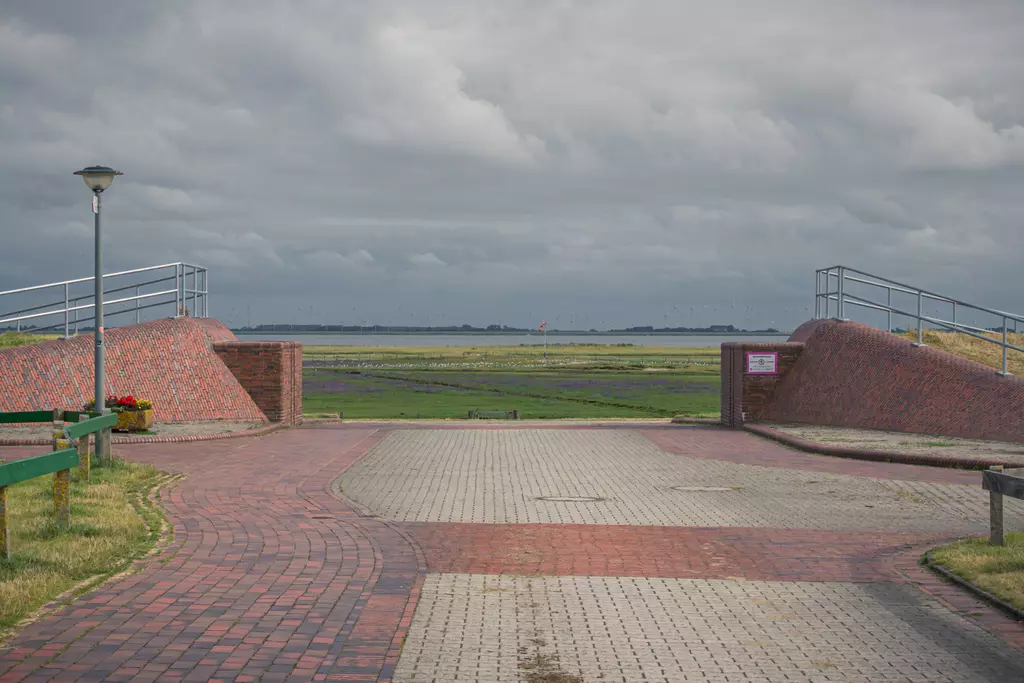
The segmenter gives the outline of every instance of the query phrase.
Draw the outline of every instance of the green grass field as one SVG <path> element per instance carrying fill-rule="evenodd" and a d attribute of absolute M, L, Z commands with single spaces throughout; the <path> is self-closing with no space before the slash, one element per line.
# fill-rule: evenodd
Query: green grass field
<path fill-rule="evenodd" d="M 304 374 L 304 413 L 309 416 L 343 414 L 346 419 L 401 418 L 466 418 L 470 410 L 519 410 L 522 419 L 561 418 L 642 418 L 675 416 L 716 417 L 719 411 L 719 350 L 699 348 L 586 345 L 549 346 L 546 360 L 542 347 L 427 347 L 423 348 L 307 347 L 304 357 L 322 367 L 307 367 Z"/>

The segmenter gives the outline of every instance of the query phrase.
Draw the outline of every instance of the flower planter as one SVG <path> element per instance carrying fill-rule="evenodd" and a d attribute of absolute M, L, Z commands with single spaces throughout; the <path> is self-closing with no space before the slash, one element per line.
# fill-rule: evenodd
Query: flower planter
<path fill-rule="evenodd" d="M 154 425 L 153 413 L 152 409 L 148 410 L 125 410 L 118 413 L 118 419 L 117 426 L 113 429 L 120 432 L 135 432 L 148 430 Z"/>

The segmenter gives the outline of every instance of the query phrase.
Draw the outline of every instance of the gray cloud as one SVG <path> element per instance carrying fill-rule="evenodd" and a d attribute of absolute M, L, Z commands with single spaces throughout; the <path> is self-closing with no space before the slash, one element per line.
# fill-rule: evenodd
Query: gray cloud
<path fill-rule="evenodd" d="M 371 3 L 284 2 L 76 3 L 8 0 L 0 9 L 0 207 L 0 289 L 90 273 L 91 231 L 87 192 L 70 171 L 97 162 L 126 171 L 105 199 L 108 264 L 123 268 L 182 259 L 211 266 L 215 311 L 239 324 L 251 304 L 255 320 L 295 320 L 313 311 L 319 321 L 433 321 L 530 324 L 541 318 L 621 325 L 646 323 L 794 325 L 807 316 L 814 268 L 842 262 L 1005 309 L 1024 309 L 1011 286 L 1019 270 L 1024 212 L 1024 10 L 1020 3 L 814 2 L 395 2 Z"/>

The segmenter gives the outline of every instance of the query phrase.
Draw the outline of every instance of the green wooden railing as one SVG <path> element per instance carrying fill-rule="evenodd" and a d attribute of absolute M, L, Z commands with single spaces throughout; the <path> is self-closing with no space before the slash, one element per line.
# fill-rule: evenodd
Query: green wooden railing
<path fill-rule="evenodd" d="M 117 415 L 113 413 L 103 415 L 73 411 L 58 410 L 0 413 L 0 424 L 37 423 L 53 422 L 53 452 L 21 459 L 5 464 L 0 461 L 0 558 L 10 559 L 11 550 L 7 494 L 7 487 L 26 480 L 52 473 L 55 514 L 60 524 L 66 528 L 70 526 L 70 469 L 77 466 L 83 478 L 88 479 L 90 475 L 90 454 L 87 436 L 97 434 L 97 438 L 109 438 L 110 429 L 117 424 Z"/>

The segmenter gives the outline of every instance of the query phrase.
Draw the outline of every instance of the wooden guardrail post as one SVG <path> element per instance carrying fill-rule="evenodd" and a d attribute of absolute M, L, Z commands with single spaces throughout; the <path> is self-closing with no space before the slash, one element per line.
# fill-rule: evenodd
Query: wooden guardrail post
<path fill-rule="evenodd" d="M 91 477 L 90 435 L 83 435 L 78 439 L 79 467 L 79 474 L 85 481 L 89 481 Z M 89 419 L 89 416 L 85 414 L 79 414 L 79 423 Z"/>
<path fill-rule="evenodd" d="M 55 514 L 61 526 L 67 529 L 70 525 L 70 469 L 65 469 L 54 472 L 53 477 L 53 493 Z M 53 450 L 57 451 L 70 448 L 70 441 L 65 438 L 63 425 L 64 421 L 63 410 L 55 409 L 53 416 Z"/>
<path fill-rule="evenodd" d="M 11 556 L 10 535 L 7 507 L 7 486 L 0 486 L 0 559 L 6 560 L 10 560 Z"/>
<path fill-rule="evenodd" d="M 98 466 L 103 467 L 108 466 L 111 455 L 111 429 L 108 427 L 97 432 L 93 435 L 94 445 L 94 452 L 96 456 Z"/>
<path fill-rule="evenodd" d="M 1004 534 L 1003 496 L 1001 492 L 997 490 L 990 490 L 990 545 L 1004 546 Z M 1003 466 L 994 466 L 989 468 L 990 471 L 1003 472 Z"/>
<path fill-rule="evenodd" d="M 10 534 L 7 507 L 7 486 L 0 486 L 0 559 L 7 560 L 11 559 Z M 0 466 L 4 462 L 0 460 Z"/>

